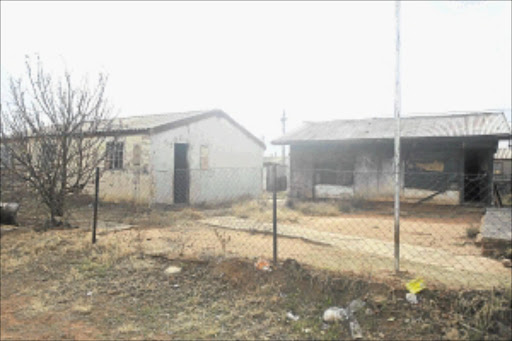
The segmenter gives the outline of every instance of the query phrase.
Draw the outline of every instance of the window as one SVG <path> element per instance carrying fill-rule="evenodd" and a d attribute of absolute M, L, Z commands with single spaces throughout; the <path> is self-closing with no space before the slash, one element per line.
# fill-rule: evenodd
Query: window
<path fill-rule="evenodd" d="M 1 146 L 0 147 L 0 168 L 10 167 L 12 162 L 12 155 L 10 149 L 7 148 L 9 147 Z"/>
<path fill-rule="evenodd" d="M 209 159 L 209 150 L 208 146 L 204 145 L 203 144 L 200 148 L 200 169 L 203 170 L 207 170 L 209 166 L 208 157 Z"/>
<path fill-rule="evenodd" d="M 316 169 L 316 184 L 322 184 L 344 186 L 353 186 L 353 180 L 354 164 L 346 162 L 324 162 L 326 163 L 317 164 Z"/>
<path fill-rule="evenodd" d="M 50 170 L 54 168 L 54 165 L 56 160 L 57 148 L 55 144 L 45 143 L 44 142 L 41 146 L 39 157 L 39 163 L 41 168 L 45 170 Z"/>
<path fill-rule="evenodd" d="M 106 147 L 106 152 L 105 169 L 123 169 L 123 156 L 124 142 L 117 142 L 113 141 L 111 142 L 107 142 Z"/>
<path fill-rule="evenodd" d="M 501 162 L 495 162 L 494 167 L 494 174 L 499 175 L 503 174 L 503 163 Z"/>

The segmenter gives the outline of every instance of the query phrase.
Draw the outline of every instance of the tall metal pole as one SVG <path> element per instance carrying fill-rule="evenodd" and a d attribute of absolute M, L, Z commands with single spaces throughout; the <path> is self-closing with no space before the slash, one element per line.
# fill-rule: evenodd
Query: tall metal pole
<path fill-rule="evenodd" d="M 285 110 L 283 110 L 283 115 L 281 119 L 282 127 L 282 134 L 284 135 L 286 132 L 286 122 L 287 118 L 285 112 Z M 286 165 L 286 146 L 284 145 L 282 145 L 282 164 L 285 165 Z"/>
<path fill-rule="evenodd" d="M 400 123 L 401 101 L 400 70 L 400 1 L 398 0 L 395 3 L 396 37 L 395 64 L 395 90 L 394 109 L 395 125 L 394 148 L 394 172 L 395 180 L 394 207 L 394 269 L 398 274 L 400 267 L 399 259 L 400 257 L 400 180 Z"/>

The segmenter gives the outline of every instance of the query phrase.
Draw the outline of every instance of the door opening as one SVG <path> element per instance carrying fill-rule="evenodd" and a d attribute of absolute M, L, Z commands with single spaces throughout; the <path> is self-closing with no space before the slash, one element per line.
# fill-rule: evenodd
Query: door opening
<path fill-rule="evenodd" d="M 188 149 L 189 145 L 180 143 L 174 145 L 174 204 L 189 203 L 189 170 L 187 158 L 188 154 Z"/>
<path fill-rule="evenodd" d="M 485 203 L 489 198 L 489 190 L 488 185 L 489 175 L 487 171 L 486 155 L 482 150 L 466 150 L 464 160 L 464 202 L 471 203 Z"/>

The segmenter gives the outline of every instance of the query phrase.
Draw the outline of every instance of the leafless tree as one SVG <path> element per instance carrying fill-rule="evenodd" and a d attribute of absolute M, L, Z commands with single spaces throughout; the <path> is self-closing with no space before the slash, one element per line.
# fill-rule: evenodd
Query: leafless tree
<path fill-rule="evenodd" d="M 1 112 L 1 130 L 2 166 L 18 179 L 24 182 L 37 193 L 49 212 L 51 225 L 59 224 L 57 217 L 63 217 L 66 208 L 65 200 L 70 194 L 80 192 L 92 179 L 95 168 L 104 160 L 103 144 L 105 137 L 111 129 L 112 122 L 111 115 L 112 110 L 107 101 L 105 93 L 108 78 L 100 73 L 97 82 L 91 87 L 86 79 L 75 85 L 68 70 L 60 77 L 53 77 L 45 71 L 39 57 L 35 60 L 27 57 L 26 64 L 26 77 L 18 79 L 10 78 L 10 99 L 4 101 Z"/>

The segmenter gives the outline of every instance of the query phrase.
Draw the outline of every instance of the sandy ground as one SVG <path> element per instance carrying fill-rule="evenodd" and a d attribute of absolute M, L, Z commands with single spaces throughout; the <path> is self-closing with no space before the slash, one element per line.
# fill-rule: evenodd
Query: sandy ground
<path fill-rule="evenodd" d="M 308 228 L 303 225 L 280 224 L 278 228 L 278 235 L 283 236 L 302 239 L 331 246 L 348 251 L 360 253 L 364 256 L 394 257 L 394 243 L 372 238 L 338 232 L 326 232 Z M 439 248 L 418 246 L 402 242 L 400 246 L 400 255 L 402 259 L 426 264 L 477 272 L 493 272 L 498 273 L 503 271 L 503 267 L 500 262 L 480 256 L 466 255 L 460 255 Z M 233 217 L 215 217 L 199 222 L 215 227 L 265 232 L 272 233 L 272 224 L 258 222 L 253 220 Z M 372 225 L 379 222 L 373 219 L 365 220 L 356 218 L 356 222 L 345 219 L 340 219 L 338 224 L 347 224 L 351 226 Z M 438 231 L 439 227 L 432 227 Z M 317 225 L 322 225 L 316 221 Z"/>

